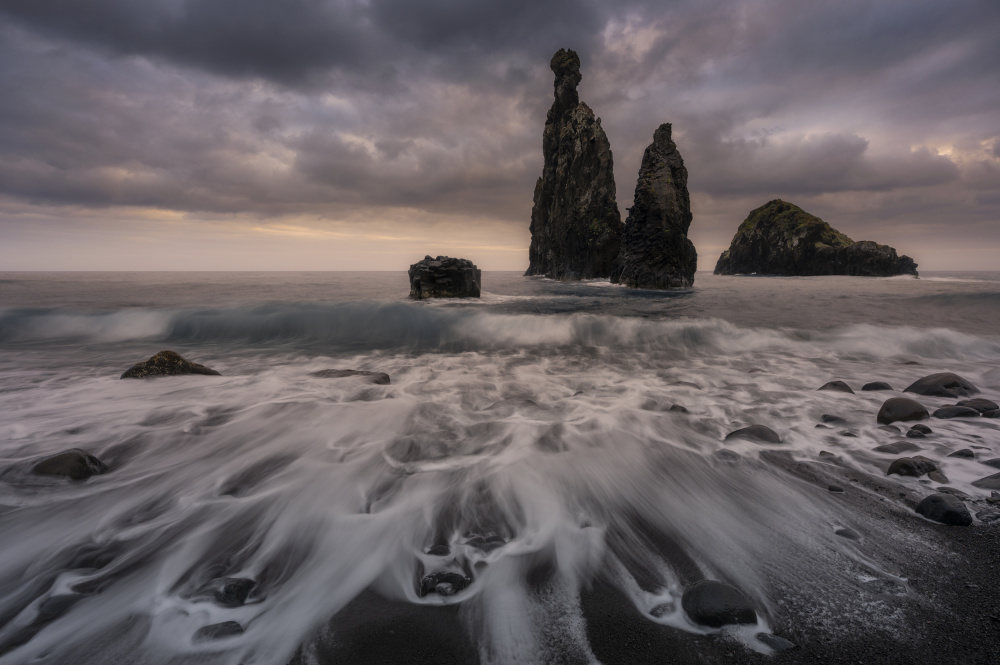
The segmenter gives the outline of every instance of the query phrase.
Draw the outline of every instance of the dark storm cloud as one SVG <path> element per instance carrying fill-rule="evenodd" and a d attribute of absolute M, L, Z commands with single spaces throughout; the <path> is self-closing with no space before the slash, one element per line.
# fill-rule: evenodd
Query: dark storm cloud
<path fill-rule="evenodd" d="M 0 196 L 37 205 L 154 207 L 181 211 L 279 216 L 293 214 L 337 215 L 338 211 L 378 207 L 473 215 L 513 224 L 527 224 L 534 180 L 541 170 L 540 135 L 553 90 L 547 58 L 560 46 L 574 47 L 583 58 L 582 96 L 601 118 L 613 144 L 621 207 L 629 206 L 640 155 L 658 123 L 671 120 L 698 201 L 736 201 L 741 206 L 775 197 L 864 196 L 903 215 L 902 202 L 921 201 L 917 209 L 974 204 L 965 219 L 998 217 L 995 191 L 1000 170 L 1000 88 L 993 79 L 1000 56 L 1000 4 L 990 0 L 806 3 L 789 0 L 643 2 L 490 0 L 374 0 L 364 1 L 277 0 L 0 0 Z"/>

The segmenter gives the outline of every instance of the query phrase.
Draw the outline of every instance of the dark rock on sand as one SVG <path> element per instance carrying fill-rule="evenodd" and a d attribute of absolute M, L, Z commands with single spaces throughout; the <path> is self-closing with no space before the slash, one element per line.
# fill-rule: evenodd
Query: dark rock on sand
<path fill-rule="evenodd" d="M 983 489 L 996 490 L 1000 490 L 1000 473 L 997 473 L 972 482 L 971 484 L 976 487 Z"/>
<path fill-rule="evenodd" d="M 953 526 L 968 526 L 972 524 L 972 517 L 968 510 L 960 499 L 950 494 L 938 493 L 924 498 L 916 507 L 916 512 L 931 520 Z"/>
<path fill-rule="evenodd" d="M 193 635 L 193 642 L 196 644 L 242 634 L 244 631 L 243 627 L 237 622 L 233 621 L 227 621 L 222 623 L 212 624 L 201 628 Z"/>
<path fill-rule="evenodd" d="M 749 214 L 739 227 L 729 247 L 720 257 L 714 270 L 715 274 L 830 275 L 887 276 L 906 274 L 917 275 L 916 264 L 908 256 L 897 256 L 896 249 L 868 241 L 854 241 L 819 218 L 790 203 L 780 200 L 772 200 Z"/>
<path fill-rule="evenodd" d="M 214 596 L 217 603 L 224 607 L 238 607 L 245 604 L 250 593 L 257 585 L 256 580 L 245 578 L 226 578 L 221 580 L 221 584 L 215 592 Z"/>
<path fill-rule="evenodd" d="M 945 397 L 964 397 L 981 392 L 980 390 L 963 378 L 953 373 L 945 372 L 926 376 L 916 381 L 906 388 L 903 392 L 913 392 L 921 395 Z"/>
<path fill-rule="evenodd" d="M 882 453 L 895 454 L 912 451 L 919 450 L 920 447 L 912 443 L 905 441 L 898 441 L 895 442 L 878 446 L 873 449 L 874 451 Z"/>
<path fill-rule="evenodd" d="M 893 397 L 885 401 L 877 415 L 877 422 L 881 424 L 890 424 L 897 421 L 905 421 L 920 420 L 928 417 L 928 413 L 925 407 L 918 402 L 912 399 L 903 397 Z"/>
<path fill-rule="evenodd" d="M 561 280 L 572 280 L 609 277 L 620 251 L 623 226 L 617 204 L 612 155 L 610 144 L 598 118 L 585 103 L 580 102 L 577 87 L 581 80 L 579 56 L 572 50 L 561 49 L 551 59 L 550 66 L 555 74 L 555 99 L 547 115 L 543 135 L 543 171 L 535 186 L 530 228 L 529 267 L 525 275 L 539 275 Z"/>
<path fill-rule="evenodd" d="M 123 373 L 120 378 L 145 378 L 159 376 L 194 375 L 221 375 L 218 371 L 211 369 L 199 364 L 188 361 L 174 351 L 164 350 L 152 356 L 148 360 L 137 363 Z"/>
<path fill-rule="evenodd" d="M 410 283 L 410 298 L 417 300 L 431 298 L 457 298 L 470 297 L 479 298 L 481 294 L 481 271 L 470 260 L 440 256 L 433 258 L 428 255 L 423 260 L 411 265 L 408 272 Z"/>
<path fill-rule="evenodd" d="M 958 402 L 956 406 L 974 408 L 982 414 L 991 411 L 996 410 L 1000 408 L 997 404 L 989 400 L 981 398 L 976 398 L 972 399 L 964 400 Z"/>
<path fill-rule="evenodd" d="M 81 449 L 71 449 L 43 459 L 36 463 L 31 469 L 31 473 L 36 475 L 59 476 L 75 480 L 83 480 L 95 475 L 103 474 L 107 471 L 107 467 L 101 460 Z"/>
<path fill-rule="evenodd" d="M 743 439 L 776 444 L 781 443 L 781 438 L 776 432 L 767 426 L 755 424 L 732 432 L 726 435 L 725 440 L 738 439 Z"/>
<path fill-rule="evenodd" d="M 468 587 L 471 582 L 470 579 L 458 573 L 452 572 L 443 571 L 431 573 L 421 579 L 418 594 L 422 597 L 432 593 L 436 593 L 442 596 L 450 596 L 455 594 Z"/>
<path fill-rule="evenodd" d="M 756 624 L 757 617 L 751 601 L 744 593 L 728 584 L 711 580 L 703 580 L 686 589 L 683 594 L 681 604 L 688 617 L 695 623 L 712 627 L 719 627 L 730 624 Z"/>
<path fill-rule="evenodd" d="M 902 457 L 892 462 L 887 470 L 886 475 L 901 475 L 905 476 L 918 477 L 931 472 L 937 470 L 937 466 L 935 462 L 923 456 L 915 456 L 913 457 Z"/>
<path fill-rule="evenodd" d="M 834 391 L 854 394 L 854 392 L 849 385 L 844 382 L 839 380 L 835 380 L 827 383 L 816 390 L 823 391 Z"/>
<path fill-rule="evenodd" d="M 860 536 L 854 531 L 850 529 L 846 528 L 839 528 L 834 531 L 835 535 L 842 537 L 849 540 L 860 540 Z"/>
<path fill-rule="evenodd" d="M 381 385 L 390 385 L 390 378 L 388 374 L 381 372 L 340 369 L 325 369 L 309 373 L 311 376 L 321 378 L 332 378 L 361 377 L 374 384 Z"/>
<path fill-rule="evenodd" d="M 844 491 L 845 490 L 841 487 L 836 485 L 829 485 L 827 489 L 831 492 L 838 493 L 843 493 Z"/>
<path fill-rule="evenodd" d="M 755 636 L 758 640 L 775 651 L 780 652 L 795 649 L 796 645 L 792 642 L 782 637 L 768 633 L 759 633 Z"/>
<path fill-rule="evenodd" d="M 930 427 L 921 423 L 910 426 L 910 431 L 916 431 L 925 434 L 930 434 L 933 432 Z"/>
<path fill-rule="evenodd" d="M 966 448 L 955 451 L 949 454 L 948 457 L 971 459 L 975 458 L 974 452 L 970 448 Z"/>
<path fill-rule="evenodd" d="M 864 384 L 862 387 L 862 391 L 890 391 L 894 390 L 891 385 L 885 382 L 879 381 Z"/>
<path fill-rule="evenodd" d="M 635 288 L 652 289 L 685 288 L 692 286 L 697 263 L 697 255 L 694 245 L 686 236 L 692 220 L 687 182 L 688 174 L 681 156 L 671 136 L 671 125 L 665 122 L 655 131 L 653 141 L 644 152 L 635 189 L 633 206 L 625 223 L 621 244 L 621 252 L 611 275 L 611 281 Z"/>
<path fill-rule="evenodd" d="M 980 417 L 980 412 L 974 408 L 959 406 L 945 406 L 934 411 L 933 417 L 941 419 Z"/>

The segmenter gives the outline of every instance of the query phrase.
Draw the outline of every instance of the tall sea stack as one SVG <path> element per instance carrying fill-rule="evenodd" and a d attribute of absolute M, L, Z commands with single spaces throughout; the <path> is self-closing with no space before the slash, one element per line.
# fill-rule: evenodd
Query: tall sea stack
<path fill-rule="evenodd" d="M 621 283 L 634 288 L 662 289 L 692 286 L 697 265 L 697 254 L 693 244 L 686 236 L 692 220 L 687 182 L 688 175 L 681 156 L 671 137 L 671 124 L 665 122 L 655 131 L 653 140 L 644 153 L 635 190 L 634 204 L 626 221 L 619 260 L 611 277 L 612 282 Z"/>
<path fill-rule="evenodd" d="M 547 115 L 543 136 L 544 171 L 536 183 L 530 228 L 532 237 L 529 252 L 529 267 L 525 275 L 540 275 L 561 280 L 572 280 L 608 277 L 620 249 L 622 222 L 617 204 L 612 155 L 608 139 L 593 111 L 579 100 L 577 87 L 581 79 L 579 57 L 573 50 L 560 49 L 553 57 L 550 65 L 555 74 L 555 100 Z"/>

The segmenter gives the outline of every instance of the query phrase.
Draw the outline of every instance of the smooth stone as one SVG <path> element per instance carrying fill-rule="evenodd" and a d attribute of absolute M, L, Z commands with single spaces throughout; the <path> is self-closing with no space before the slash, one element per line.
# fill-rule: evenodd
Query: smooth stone
<path fill-rule="evenodd" d="M 968 526 L 972 524 L 972 517 L 965 505 L 960 499 L 950 494 L 938 493 L 924 498 L 916 507 L 916 512 L 931 520 L 953 526 Z"/>
<path fill-rule="evenodd" d="M 918 424 L 912 425 L 910 428 L 911 431 L 916 431 L 920 432 L 924 434 L 932 434 L 932 429 L 928 426 L 919 422 Z"/>
<path fill-rule="evenodd" d="M 920 447 L 912 443 L 905 441 L 892 442 L 894 443 L 885 444 L 875 447 L 873 450 L 880 453 L 897 454 L 913 451 L 920 450 Z"/>
<path fill-rule="evenodd" d="M 768 633 L 759 633 L 755 636 L 758 640 L 775 651 L 780 652 L 795 649 L 796 645 L 792 642 L 782 637 Z"/>
<path fill-rule="evenodd" d="M 957 406 L 973 408 L 982 413 L 1000 409 L 1000 405 L 997 404 L 989 400 L 981 398 L 975 398 L 957 402 Z"/>
<path fill-rule="evenodd" d="M 821 450 L 817 455 L 821 458 L 828 458 L 826 459 L 836 458 L 836 455 L 833 453 L 825 450 Z"/>
<path fill-rule="evenodd" d="M 671 412 L 675 412 L 687 414 L 689 413 L 689 410 L 683 406 L 678 404 L 672 404 L 668 410 Z"/>
<path fill-rule="evenodd" d="M 962 458 L 969 459 L 974 459 L 975 455 L 973 451 L 968 448 L 964 448 L 966 449 L 961 449 L 949 454 L 948 457 Z"/>
<path fill-rule="evenodd" d="M 933 417 L 941 419 L 959 418 L 980 417 L 980 412 L 973 408 L 958 406 L 945 406 L 934 411 Z"/>
<path fill-rule="evenodd" d="M 847 420 L 839 416 L 831 414 L 823 414 L 821 417 L 822 422 L 826 423 L 841 424 L 848 424 Z"/>
<path fill-rule="evenodd" d="M 877 422 L 881 424 L 890 424 L 897 421 L 905 421 L 920 420 L 928 417 L 928 413 L 925 407 L 918 402 L 912 399 L 904 397 L 893 397 L 885 401 L 878 412 L 877 418 Z"/>
<path fill-rule="evenodd" d="M 942 486 L 937 488 L 938 493 L 945 493 L 953 495 L 963 500 L 972 498 L 967 494 L 958 489 L 946 486 Z"/>
<path fill-rule="evenodd" d="M 460 574 L 454 572 L 440 571 L 429 574 L 421 579 L 418 595 L 423 597 L 431 593 L 436 593 L 442 596 L 451 596 L 466 588 L 471 584 L 471 580 Z"/>
<path fill-rule="evenodd" d="M 35 464 L 31 469 L 31 473 L 36 475 L 57 476 L 65 477 L 74 480 L 83 480 L 95 475 L 99 475 L 107 472 L 107 467 L 104 463 L 94 456 L 81 449 L 71 449 L 43 459 Z"/>
<path fill-rule="evenodd" d="M 913 392 L 921 395 L 945 397 L 966 397 L 980 392 L 979 389 L 963 378 L 953 373 L 945 372 L 928 375 L 916 381 L 906 388 L 903 392 Z"/>
<path fill-rule="evenodd" d="M 147 378 L 159 376 L 198 375 L 207 375 L 220 376 L 219 372 L 199 364 L 188 361 L 174 351 L 164 350 L 153 355 L 148 360 L 137 363 L 123 373 L 120 377 L 121 379 L 132 378 Z"/>
<path fill-rule="evenodd" d="M 754 424 L 750 426 L 734 431 L 726 435 L 725 440 L 736 439 L 744 439 L 776 444 L 781 443 L 781 438 L 775 431 L 768 427 L 763 425 Z"/>
<path fill-rule="evenodd" d="M 902 431 L 898 427 L 891 425 L 881 425 L 878 429 L 889 432 L 895 433 L 899 433 Z"/>
<path fill-rule="evenodd" d="M 887 470 L 886 475 L 898 475 L 915 477 L 919 477 L 933 471 L 937 470 L 937 465 L 931 460 L 922 456 L 916 456 L 914 457 L 902 457 L 892 462 Z"/>
<path fill-rule="evenodd" d="M 215 593 L 215 599 L 218 604 L 224 607 L 238 607 L 244 605 L 250 593 L 257 585 L 256 580 L 245 578 L 226 578 L 222 580 L 222 585 Z"/>
<path fill-rule="evenodd" d="M 928 473 L 928 478 L 933 481 L 944 484 L 948 483 L 949 479 L 939 470 L 935 470 Z"/>
<path fill-rule="evenodd" d="M 991 418 L 1000 418 L 1000 409 L 995 409 L 997 410 L 992 410 L 981 413 L 982 417 Z"/>
<path fill-rule="evenodd" d="M 997 473 L 972 482 L 971 484 L 976 487 L 983 489 L 1000 490 L 1000 473 Z"/>
<path fill-rule="evenodd" d="M 982 464 L 996 468 L 1000 469 L 1000 458 L 995 458 L 987 460 L 981 462 Z"/>
<path fill-rule="evenodd" d="M 838 493 L 843 493 L 844 489 L 841 487 L 834 485 L 829 485 L 827 489 L 831 492 Z"/>
<path fill-rule="evenodd" d="M 200 643 L 220 639 L 237 635 L 243 634 L 244 630 L 242 626 L 237 622 L 233 621 L 227 621 L 222 623 L 212 624 L 201 628 L 193 635 L 193 643 Z"/>
<path fill-rule="evenodd" d="M 837 380 L 826 383 L 816 390 L 823 391 L 834 391 L 854 394 L 853 388 L 852 390 L 844 381 Z"/>
<path fill-rule="evenodd" d="M 859 540 L 860 536 L 852 530 L 847 528 L 839 528 L 834 531 L 835 535 L 851 540 Z"/>
<path fill-rule="evenodd" d="M 728 584 L 711 580 L 701 580 L 684 591 L 681 603 L 684 610 L 690 619 L 697 624 L 715 627 L 731 624 L 753 624 L 757 622 L 756 613 L 750 600 L 742 591 Z"/>
<path fill-rule="evenodd" d="M 862 387 L 862 391 L 890 391 L 894 390 L 891 385 L 885 382 L 879 381 L 867 383 Z"/>
<path fill-rule="evenodd" d="M 374 384 L 379 385 L 390 385 L 390 378 L 388 374 L 381 372 L 343 369 L 325 369 L 309 373 L 310 376 L 321 378 L 333 378 L 362 377 Z"/>
<path fill-rule="evenodd" d="M 907 430 L 906 437 L 911 438 L 926 438 L 927 435 L 923 432 L 915 429 Z"/>

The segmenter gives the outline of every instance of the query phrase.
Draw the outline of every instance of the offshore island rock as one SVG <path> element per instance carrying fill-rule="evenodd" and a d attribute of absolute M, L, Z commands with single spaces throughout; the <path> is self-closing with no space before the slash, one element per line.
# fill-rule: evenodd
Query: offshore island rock
<path fill-rule="evenodd" d="M 440 256 L 433 258 L 428 255 L 423 260 L 411 265 L 408 272 L 410 283 L 410 297 L 417 300 L 429 298 L 480 297 L 481 287 L 481 271 L 470 260 Z"/>
<path fill-rule="evenodd" d="M 543 172 L 536 184 L 530 226 L 531 238 L 527 276 L 543 276 L 560 280 L 573 280 L 609 277 L 614 263 L 619 254 L 623 227 L 617 203 L 610 144 L 598 118 L 585 103 L 580 102 L 577 87 L 581 79 L 579 56 L 572 50 L 560 49 L 552 58 L 550 66 L 555 74 L 555 100 L 547 115 L 543 136 Z"/>
<path fill-rule="evenodd" d="M 854 241 L 819 218 L 790 203 L 776 199 L 751 212 L 738 229 L 729 248 L 719 258 L 714 273 L 726 275 L 745 274 L 761 274 L 793 276 L 841 275 L 882 277 L 907 274 L 917 276 L 916 263 L 909 256 L 898 256 L 894 248 L 869 241 Z"/>
<path fill-rule="evenodd" d="M 634 204 L 626 221 L 620 255 L 610 281 L 636 288 L 653 289 L 686 288 L 692 286 L 697 265 L 697 255 L 694 245 L 686 236 L 692 220 L 689 193 L 687 187 L 688 172 L 671 136 L 671 124 L 665 122 L 655 131 L 653 140 L 644 153 L 635 189 Z"/>
<path fill-rule="evenodd" d="M 165 350 L 156 354 L 147 360 L 137 363 L 123 373 L 120 378 L 145 378 L 159 376 L 190 375 L 196 374 L 201 375 L 220 375 L 219 372 L 199 364 L 188 361 L 173 351 Z"/>

